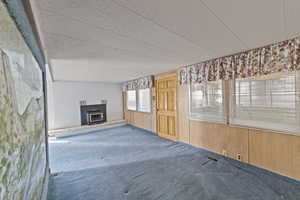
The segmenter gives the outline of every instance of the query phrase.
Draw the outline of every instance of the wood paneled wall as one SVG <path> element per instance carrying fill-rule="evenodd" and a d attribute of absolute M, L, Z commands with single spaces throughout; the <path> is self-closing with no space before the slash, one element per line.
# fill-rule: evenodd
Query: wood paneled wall
<path fill-rule="evenodd" d="M 295 135 L 291 135 L 279 133 L 268 131 L 249 129 L 249 163 L 256 166 L 287 176 L 300 180 L 300 137 Z"/>
<path fill-rule="evenodd" d="M 151 96 L 152 94 L 152 111 L 153 112 L 149 113 L 134 111 L 127 110 L 127 102 L 126 92 L 123 92 L 123 103 L 124 115 L 124 119 L 127 120 L 128 124 L 147 130 L 152 132 L 156 132 L 156 113 L 155 92 L 155 88 L 153 88 L 152 91 Z"/>
<path fill-rule="evenodd" d="M 189 87 L 186 85 L 177 85 L 177 92 L 178 118 L 178 127 L 179 141 L 217 153 L 222 154 L 234 159 L 238 159 L 239 154 L 242 162 L 248 163 L 258 167 L 266 169 L 282 175 L 296 179 L 300 181 L 300 136 L 287 134 L 288 133 L 279 133 L 271 131 L 253 129 L 238 127 L 222 124 L 196 121 L 188 119 L 189 105 Z"/>
<path fill-rule="evenodd" d="M 188 89 L 188 85 L 179 85 L 178 83 L 177 90 L 177 116 L 179 116 L 181 117 L 177 119 L 177 129 L 179 134 L 178 135 L 178 140 L 188 144 L 190 143 L 190 133 L 189 135 L 190 130 L 189 121 L 187 117 L 189 112 L 189 106 Z"/>
<path fill-rule="evenodd" d="M 241 161 L 248 162 L 248 131 L 249 130 L 235 127 L 231 127 L 227 125 L 223 124 L 211 123 L 195 121 L 190 120 L 190 144 L 213 152 L 225 155 L 231 158 L 239 160 L 238 156 L 240 156 Z"/>
<path fill-rule="evenodd" d="M 154 132 L 155 132 L 155 129 L 153 125 L 153 121 L 152 113 L 147 113 L 132 111 L 126 111 L 125 114 L 125 120 L 127 120 L 128 124 L 130 124 L 137 127 L 148 130 Z"/>
<path fill-rule="evenodd" d="M 222 154 L 237 160 L 239 155 L 241 161 L 262 168 L 272 171 L 279 174 L 293 178 L 300 181 L 300 136 L 270 131 L 238 127 L 222 124 L 196 121 L 188 119 L 189 109 L 189 85 L 177 85 L 177 120 L 178 140 L 185 143 L 217 153 Z M 153 101 L 153 109 L 152 113 L 143 113 L 126 110 L 126 101 L 124 101 L 124 115 L 129 124 L 154 132 L 156 132 L 156 103 Z M 151 95 L 154 95 L 153 99 L 155 102 L 155 90 L 154 88 Z M 124 100 L 126 100 L 126 95 L 124 95 Z"/>

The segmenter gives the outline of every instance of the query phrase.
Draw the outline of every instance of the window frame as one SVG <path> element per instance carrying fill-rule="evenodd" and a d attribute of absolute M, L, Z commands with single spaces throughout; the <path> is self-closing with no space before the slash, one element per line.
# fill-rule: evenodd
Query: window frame
<path fill-rule="evenodd" d="M 235 92 L 236 88 L 235 83 L 236 85 L 236 79 L 232 79 L 231 81 L 230 79 L 229 98 L 228 120 L 230 126 L 231 125 L 238 127 L 254 129 L 262 130 L 266 130 L 278 132 L 282 132 L 288 134 L 294 134 L 299 135 L 300 127 L 289 125 L 283 126 L 281 126 L 285 128 L 269 128 L 270 126 L 276 122 L 264 122 L 267 124 L 264 128 L 262 125 L 253 125 L 249 123 L 248 124 L 241 122 L 234 122 L 234 120 L 232 116 L 235 116 L 236 110 L 235 108 L 237 107 L 236 100 Z M 297 101 L 297 98 L 300 98 L 300 94 L 296 94 L 298 90 L 300 93 L 300 73 L 299 71 L 295 71 L 293 72 L 279 72 L 278 74 L 279 76 L 285 73 L 295 73 L 295 89 L 296 95 L 295 93 L 296 98 L 294 99 L 295 108 L 294 109 L 300 108 L 300 104 L 299 99 Z M 296 115 L 296 116 L 295 120 L 299 122 L 300 125 L 300 112 L 295 111 Z M 248 84 L 251 80 L 255 81 L 259 79 L 259 77 L 252 77 L 254 78 L 249 78 Z M 254 98 L 250 96 L 251 94 L 252 96 L 251 85 L 251 84 L 249 84 L 250 92 L 249 90 L 249 99 Z M 269 106 L 263 106 L 262 109 L 265 108 L 266 110 Z M 249 100 L 250 104 L 249 107 L 253 106 Z M 267 83 L 265 88 L 269 87 Z M 272 91 L 270 91 L 270 95 L 272 96 Z M 264 80 L 272 80 L 267 78 Z M 274 109 L 274 107 L 270 107 L 270 109 Z M 273 80 L 278 80 L 279 79 L 275 79 Z M 242 121 L 242 119 L 239 120 Z M 272 101 L 271 104 L 272 106 Z"/>
<path fill-rule="evenodd" d="M 144 89 L 138 89 L 136 90 L 137 96 L 137 110 L 136 110 L 137 112 L 146 113 L 152 113 L 152 89 L 150 88 L 146 88 Z M 141 111 L 139 107 L 140 107 L 140 97 L 139 92 L 140 90 L 144 90 L 147 89 L 149 90 L 149 96 L 150 100 L 149 98 L 150 104 L 150 111 Z"/>
<path fill-rule="evenodd" d="M 227 121 L 228 121 L 226 107 L 226 93 L 225 88 L 226 90 L 225 84 L 226 84 L 224 80 L 218 80 L 221 81 L 222 89 L 222 101 L 223 119 L 225 120 L 220 120 L 206 119 L 207 120 L 202 119 L 192 116 L 192 84 L 199 84 L 197 83 L 192 83 L 188 84 L 188 93 L 189 103 L 188 101 L 189 106 L 188 119 L 194 121 L 206 122 L 210 123 L 227 124 L 228 124 Z M 206 86 L 209 82 L 205 82 Z"/>
<path fill-rule="evenodd" d="M 149 112 L 145 111 L 140 111 L 139 106 L 140 105 L 139 90 L 145 90 L 143 89 L 130 90 L 126 91 L 126 108 L 128 111 L 132 111 L 136 112 L 145 113 L 151 114 L 153 109 L 152 110 L 153 105 L 152 96 L 152 88 L 146 88 L 144 89 L 149 89 L 150 106 L 150 110 Z M 135 110 L 131 109 L 128 108 L 128 91 L 135 91 L 136 98 L 134 99 L 136 99 L 135 104 L 136 102 L 136 108 Z"/>
<path fill-rule="evenodd" d="M 128 111 L 137 111 L 138 106 L 137 103 L 138 103 L 137 100 L 137 91 L 135 90 L 129 90 L 127 91 L 126 92 L 126 107 Z M 128 95 L 129 97 L 128 92 L 130 91 L 134 91 L 135 93 L 135 110 L 133 109 L 129 109 L 128 106 Z"/>

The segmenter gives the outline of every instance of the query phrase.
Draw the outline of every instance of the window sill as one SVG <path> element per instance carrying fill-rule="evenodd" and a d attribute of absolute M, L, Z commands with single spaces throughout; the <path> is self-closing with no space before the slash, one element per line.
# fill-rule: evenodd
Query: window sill
<path fill-rule="evenodd" d="M 228 125 L 226 126 L 232 127 L 245 129 L 261 131 L 273 132 L 273 133 L 289 135 L 296 136 L 300 136 L 300 134 L 299 133 L 295 131 L 296 132 L 285 130 L 277 130 L 265 128 L 250 126 L 243 125 L 231 123 L 227 124 L 226 122 L 219 122 L 211 120 L 203 120 L 195 118 L 189 117 L 188 120 L 196 122 L 210 123 L 217 124 Z"/>
<path fill-rule="evenodd" d="M 152 114 L 152 112 L 147 112 L 134 110 L 127 110 L 127 111 L 141 113 L 148 114 Z"/>
<path fill-rule="evenodd" d="M 227 124 L 232 127 L 234 127 L 248 129 L 262 131 L 272 132 L 274 133 L 283 134 L 287 135 L 300 136 L 299 131 L 298 133 L 295 129 L 295 131 L 287 130 L 276 130 L 269 128 L 256 127 L 254 126 L 246 125 L 231 123 Z"/>
<path fill-rule="evenodd" d="M 221 115 L 217 117 L 213 115 L 204 115 L 194 114 L 190 113 L 188 116 L 189 121 L 190 120 L 197 121 L 208 122 L 215 123 L 226 124 L 226 122 L 225 115 L 222 119 Z"/>
<path fill-rule="evenodd" d="M 224 121 L 220 121 L 208 120 L 204 120 L 193 117 L 189 117 L 187 118 L 191 121 L 195 121 L 207 123 L 212 123 L 223 124 L 227 125 L 228 124 Z"/>

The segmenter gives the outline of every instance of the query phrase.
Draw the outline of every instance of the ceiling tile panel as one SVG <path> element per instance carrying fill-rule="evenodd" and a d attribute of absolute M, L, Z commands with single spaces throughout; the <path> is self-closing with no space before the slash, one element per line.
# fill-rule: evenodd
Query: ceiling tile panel
<path fill-rule="evenodd" d="M 42 41 L 54 73 L 54 80 L 85 81 L 98 81 L 119 82 L 145 75 L 160 73 L 173 70 L 180 66 L 190 64 L 252 48 L 284 39 L 289 35 L 299 34 L 299 28 L 294 25 L 299 17 L 297 10 L 300 3 L 296 0 L 228 0 L 224 1 L 216 0 L 191 0 L 187 1 L 177 0 L 94 0 L 61 0 L 57 1 L 49 0 L 29 0 L 38 5 L 34 12 L 38 18 Z M 286 15 L 286 26 L 284 21 Z"/>
<path fill-rule="evenodd" d="M 144 0 L 113 0 L 133 11 L 138 13 L 148 19 L 164 27 L 170 31 L 179 35 L 206 49 L 210 50 L 219 56 L 234 52 L 246 48 L 240 40 L 233 35 L 223 23 L 210 12 L 200 0 L 191 0 L 187 1 L 177 0 L 152 1 Z"/>
<path fill-rule="evenodd" d="M 249 48 L 253 48 L 272 43 L 275 41 L 280 41 L 285 40 L 286 36 L 285 32 L 284 19 L 284 11 L 283 6 L 284 0 L 228 0 L 224 1 L 216 0 L 202 0 L 228 27 L 229 26 L 232 31 L 238 35 L 242 41 L 244 41 Z"/>
<path fill-rule="evenodd" d="M 88 0 L 82 7 L 70 6 L 62 10 L 55 10 L 54 8 L 59 6 L 53 3 L 55 5 L 43 7 L 45 9 L 44 13 L 52 13 L 52 16 L 64 18 L 74 21 L 84 24 L 85 28 L 84 30 L 90 30 L 86 28 L 89 27 L 107 34 L 110 40 L 102 36 L 90 37 L 97 40 L 103 38 L 104 41 L 110 41 L 112 38 L 115 42 L 115 37 L 128 39 L 132 43 L 139 43 L 150 48 L 152 47 L 160 49 L 165 52 L 175 52 L 179 55 L 193 49 L 192 54 L 194 54 L 198 51 L 197 55 L 202 55 L 207 53 L 202 47 L 194 43 L 183 40 L 179 37 L 146 20 L 109 0 L 95 1 Z M 50 31 L 56 28 L 61 30 L 61 27 L 55 27 L 58 19 L 53 19 L 54 27 L 48 27 Z M 82 32 L 76 30 L 76 33 L 81 34 L 81 36 L 86 37 Z M 80 27 L 71 24 L 68 27 Z M 46 16 L 45 19 L 51 19 L 51 16 Z M 62 5 L 64 5 L 66 0 L 62 0 Z M 64 26 L 65 22 L 61 21 L 61 25 Z M 95 31 L 90 31 L 92 35 Z M 92 9 L 95 12 L 91 12 Z"/>

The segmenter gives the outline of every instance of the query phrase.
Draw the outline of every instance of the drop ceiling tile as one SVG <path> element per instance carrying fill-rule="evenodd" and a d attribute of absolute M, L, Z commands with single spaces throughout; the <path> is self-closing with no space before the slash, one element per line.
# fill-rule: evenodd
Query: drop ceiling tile
<path fill-rule="evenodd" d="M 101 1 L 87 1 L 79 8 L 76 6 L 70 6 L 62 10 L 54 9 L 59 6 L 57 3 L 51 6 L 44 6 L 43 8 L 54 15 L 59 15 L 79 22 L 84 23 L 88 26 L 93 26 L 93 27 L 110 33 L 110 37 L 116 35 L 137 41 L 151 47 L 155 47 L 166 51 L 177 52 L 181 54 L 189 50 L 193 49 L 193 52 L 199 51 L 198 55 L 205 53 L 206 51 L 194 43 L 186 41 L 179 37 L 146 20 L 109 0 L 105 0 Z M 63 0 L 61 4 L 62 7 L 67 3 Z M 46 19 L 50 19 L 48 15 Z M 54 23 L 57 23 L 56 19 Z"/>
<path fill-rule="evenodd" d="M 283 4 L 284 0 L 228 0 L 224 1 L 216 0 L 202 0 L 224 23 L 246 43 L 249 48 L 253 48 L 283 40 L 286 38 L 284 23 L 284 6 Z"/>
<path fill-rule="evenodd" d="M 144 1 L 151 4 L 150 10 L 158 18 L 152 18 L 151 14 L 135 12 L 136 8 L 128 8 L 116 0 L 89 0 L 85 1 L 75 0 L 62 0 L 58 1 L 48 0 L 32 0 L 39 4 L 39 13 L 44 41 L 48 56 L 52 66 L 55 80 L 88 81 L 113 81 L 128 80 L 140 76 L 165 72 L 173 70 L 180 66 L 198 62 L 233 52 L 244 47 L 241 42 L 236 39 L 225 26 L 197 1 L 192 0 L 184 4 L 180 1 L 176 0 L 171 10 L 167 5 L 174 3 L 169 0 L 163 1 Z M 189 13 L 179 12 L 182 8 L 187 11 L 189 6 L 193 10 Z M 200 9 L 193 9 L 200 5 Z M 198 26 L 198 22 L 204 24 Z"/>
<path fill-rule="evenodd" d="M 171 32 L 176 33 L 182 37 L 183 37 L 218 55 L 221 55 L 231 53 L 237 50 L 244 49 L 245 45 L 228 30 L 225 25 L 209 11 L 200 0 L 191 0 L 187 1 L 177 0 L 151 1 L 143 0 L 113 0 L 115 1 L 132 11 L 138 13 L 151 21 L 160 25 Z"/>

